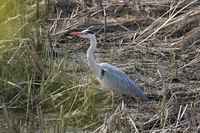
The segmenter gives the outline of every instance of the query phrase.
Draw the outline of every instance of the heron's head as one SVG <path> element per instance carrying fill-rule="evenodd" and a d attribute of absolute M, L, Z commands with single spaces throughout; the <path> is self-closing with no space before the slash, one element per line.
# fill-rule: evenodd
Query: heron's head
<path fill-rule="evenodd" d="M 79 32 L 73 32 L 69 34 L 79 36 L 81 37 L 90 39 L 95 37 L 95 34 L 91 31 L 87 29 L 86 30 Z"/>

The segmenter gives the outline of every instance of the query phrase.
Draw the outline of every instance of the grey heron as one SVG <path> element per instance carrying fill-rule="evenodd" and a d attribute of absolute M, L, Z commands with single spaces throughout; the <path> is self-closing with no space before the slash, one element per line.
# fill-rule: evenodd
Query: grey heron
<path fill-rule="evenodd" d="M 81 37 L 90 39 L 90 46 L 88 50 L 87 51 L 87 58 L 88 64 L 91 69 L 101 83 L 107 88 L 113 91 L 114 91 L 127 95 L 136 96 L 140 98 L 140 99 L 144 101 L 148 100 L 147 96 L 144 93 L 134 82 L 130 77 L 121 70 L 120 69 L 116 67 L 106 63 L 102 63 L 98 64 L 94 59 L 93 52 L 94 52 L 96 48 L 97 42 L 95 34 L 91 31 L 87 29 L 80 32 L 73 32 L 69 34 L 79 36 Z"/>

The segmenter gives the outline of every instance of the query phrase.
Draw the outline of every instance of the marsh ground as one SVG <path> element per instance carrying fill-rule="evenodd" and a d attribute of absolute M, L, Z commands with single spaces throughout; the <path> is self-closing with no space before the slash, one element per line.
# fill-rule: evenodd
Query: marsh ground
<path fill-rule="evenodd" d="M 34 107 L 42 106 L 43 111 L 48 114 L 53 112 L 59 115 L 59 119 L 55 120 L 61 128 L 63 123 L 66 130 L 81 131 L 110 132 L 120 131 L 129 132 L 197 132 L 200 128 L 200 102 L 200 87 L 200 63 L 199 49 L 200 41 L 200 24 L 200 10 L 198 1 L 149 1 L 131 1 L 127 2 L 121 1 L 86 1 L 85 2 L 60 0 L 55 3 L 53 10 L 40 20 L 40 34 L 37 45 L 37 53 L 43 61 L 46 72 L 46 77 L 44 81 L 42 80 L 46 96 L 40 97 L 36 103 L 34 103 Z M 123 104 L 118 93 L 115 97 L 115 101 L 116 110 L 113 115 L 111 111 L 111 92 L 102 90 L 103 88 L 99 83 L 87 65 L 86 52 L 89 45 L 89 41 L 85 39 L 70 36 L 69 33 L 73 31 L 80 31 L 89 28 L 96 33 L 98 44 L 96 51 L 94 54 L 97 62 L 106 62 L 111 63 L 126 72 L 147 95 L 150 101 L 145 102 L 137 101 L 131 97 L 127 97 L 130 106 L 122 108 Z M 43 53 L 44 47 L 50 58 L 44 57 Z M 50 105 L 47 100 L 51 100 Z M 50 120 L 51 114 L 48 118 Z M 45 67 L 50 66 L 50 68 Z"/>
<path fill-rule="evenodd" d="M 199 100 L 199 75 L 200 71 L 199 66 L 199 3 L 194 1 L 192 2 L 182 1 L 178 2 L 166 1 L 136 1 L 122 2 L 109 1 L 101 3 L 97 1 L 82 3 L 70 2 L 62 1 L 57 4 L 58 9 L 63 9 L 56 21 L 52 21 L 51 25 L 54 29 L 51 33 L 54 46 L 58 46 L 57 50 L 65 48 L 69 54 L 69 58 L 76 60 L 79 66 L 76 68 L 90 73 L 92 78 L 96 78 L 89 71 L 86 60 L 86 51 L 89 46 L 88 40 L 69 36 L 70 31 L 80 31 L 89 28 L 95 32 L 99 43 L 95 55 L 97 62 L 110 62 L 124 71 L 135 81 L 151 99 L 144 104 L 138 103 L 134 100 L 130 99 L 130 105 L 127 109 L 128 115 L 136 119 L 136 115 L 138 111 L 138 104 L 141 105 L 140 112 L 144 123 L 144 129 L 158 129 L 163 126 L 170 131 L 174 130 L 179 131 L 196 131 L 192 128 L 193 123 L 199 130 L 199 113 L 200 109 Z M 80 83 L 88 82 L 82 77 Z M 183 125 L 189 129 L 182 128 Z M 121 104 L 118 101 L 117 105 Z M 182 116 L 180 120 L 180 113 Z M 56 38 L 53 37 L 55 34 Z"/>

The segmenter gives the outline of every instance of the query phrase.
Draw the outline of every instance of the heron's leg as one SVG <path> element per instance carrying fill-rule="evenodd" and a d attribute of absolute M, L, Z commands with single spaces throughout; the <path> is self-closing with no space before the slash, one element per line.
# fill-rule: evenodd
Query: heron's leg
<path fill-rule="evenodd" d="M 114 93 L 115 92 L 111 91 L 112 95 L 112 113 L 114 113 L 114 107 L 115 109 L 114 102 Z"/>
<path fill-rule="evenodd" d="M 126 95 L 122 94 L 121 93 L 122 101 L 123 99 L 126 106 L 127 108 L 128 106 L 128 101 L 126 97 Z"/>

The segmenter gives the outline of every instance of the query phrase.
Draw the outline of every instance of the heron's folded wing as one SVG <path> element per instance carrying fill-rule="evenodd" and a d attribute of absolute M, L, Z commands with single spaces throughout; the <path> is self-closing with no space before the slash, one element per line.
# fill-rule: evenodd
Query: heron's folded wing
<path fill-rule="evenodd" d="M 114 91 L 120 92 L 120 93 L 128 95 L 135 95 L 139 97 L 143 100 L 147 100 L 147 98 L 146 96 L 140 88 L 135 84 L 131 78 L 122 71 L 118 69 L 115 69 L 117 70 L 107 67 L 103 67 L 104 73 L 102 79 L 102 83 L 108 88 Z"/>

